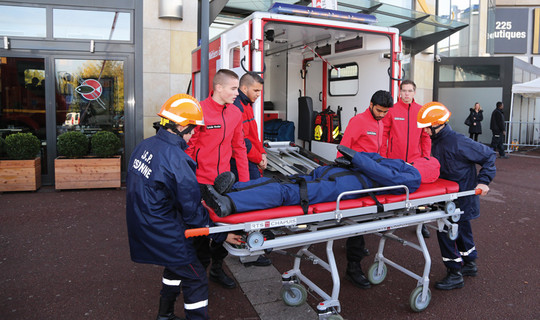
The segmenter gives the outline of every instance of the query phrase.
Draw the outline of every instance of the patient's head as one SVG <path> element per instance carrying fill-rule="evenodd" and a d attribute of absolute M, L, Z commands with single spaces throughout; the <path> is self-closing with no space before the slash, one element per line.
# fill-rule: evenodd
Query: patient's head
<path fill-rule="evenodd" d="M 414 160 L 411 164 L 420 172 L 421 178 L 421 183 L 431 183 L 435 182 L 438 178 L 440 174 L 440 163 L 436 158 L 432 157 L 421 157 Z"/>

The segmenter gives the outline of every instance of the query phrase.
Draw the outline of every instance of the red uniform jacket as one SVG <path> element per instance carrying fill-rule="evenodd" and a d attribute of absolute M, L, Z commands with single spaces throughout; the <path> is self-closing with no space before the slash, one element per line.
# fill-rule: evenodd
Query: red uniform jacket
<path fill-rule="evenodd" d="M 237 163 L 239 178 L 242 182 L 249 181 L 249 176 L 247 154 L 241 122 L 242 120 L 242 114 L 238 108 L 233 105 L 223 105 L 219 104 L 210 97 L 201 102 L 205 126 L 198 126 L 194 129 L 194 133 L 188 143 L 189 147 L 186 152 L 191 158 L 197 162 L 196 174 L 198 182 L 202 184 L 213 184 L 216 177 L 221 173 L 230 171 L 230 160 L 233 156 Z"/>
<path fill-rule="evenodd" d="M 358 152 L 365 152 L 380 153 L 382 142 L 383 131 L 384 127 L 382 121 L 376 121 L 368 107 L 363 113 L 362 113 L 352 118 L 349 122 L 340 144 L 350 148 Z M 337 157 L 341 157 L 341 153 L 337 152 Z"/>
<path fill-rule="evenodd" d="M 428 134 L 424 132 L 422 128 L 417 128 L 417 116 L 418 112 L 422 106 L 417 103 L 413 100 L 411 104 L 406 104 L 400 100 L 389 110 L 387 115 L 382 120 L 384 124 L 383 145 L 381 151 L 381 155 L 388 158 L 399 159 L 409 162 L 417 158 L 430 156 L 431 150 L 431 140 Z"/>
<path fill-rule="evenodd" d="M 266 153 L 263 146 L 262 142 L 259 140 L 257 124 L 255 120 L 251 101 L 249 99 L 240 89 L 239 94 L 234 103 L 236 105 L 243 110 L 242 117 L 244 137 L 250 142 L 246 142 L 246 146 L 250 143 L 251 147 L 247 155 L 249 161 L 258 165 L 262 160 L 262 154 Z"/>

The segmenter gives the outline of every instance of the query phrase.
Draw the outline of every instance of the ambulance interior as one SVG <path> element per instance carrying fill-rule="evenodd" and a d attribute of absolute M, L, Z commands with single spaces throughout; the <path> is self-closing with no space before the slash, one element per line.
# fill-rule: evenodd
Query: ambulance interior
<path fill-rule="evenodd" d="M 354 115 L 365 111 L 369 104 L 372 94 L 378 90 L 391 90 L 392 81 L 389 75 L 391 64 L 390 56 L 392 45 L 390 37 L 384 34 L 354 30 L 273 22 L 269 22 L 265 24 L 264 59 L 266 70 L 264 74 L 264 120 L 278 118 L 294 122 L 296 144 L 309 149 L 314 153 L 331 161 L 336 157 L 336 144 L 313 141 L 306 143 L 298 137 L 305 137 L 306 133 L 298 132 L 299 108 L 299 97 L 304 96 L 311 97 L 314 112 L 319 112 L 328 107 L 335 112 L 341 106 L 341 134 L 346 130 L 348 122 Z M 301 117 L 306 117 L 305 113 Z"/>

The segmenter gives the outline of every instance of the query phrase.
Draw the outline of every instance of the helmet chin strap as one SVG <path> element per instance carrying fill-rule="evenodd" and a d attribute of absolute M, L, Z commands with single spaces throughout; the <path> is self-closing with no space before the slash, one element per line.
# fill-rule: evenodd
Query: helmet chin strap
<path fill-rule="evenodd" d="M 440 124 L 440 125 L 433 127 L 434 126 L 430 126 L 431 132 L 432 133 L 431 136 L 432 140 L 435 136 L 436 138 L 437 133 L 436 130 L 440 128 L 446 124 Z"/>
<path fill-rule="evenodd" d="M 188 124 L 188 125 L 184 130 L 180 132 L 178 132 L 177 128 L 176 130 L 175 134 L 176 133 L 182 137 L 183 139 L 183 135 L 186 134 L 190 133 L 196 126 L 197 125 L 192 124 Z"/>

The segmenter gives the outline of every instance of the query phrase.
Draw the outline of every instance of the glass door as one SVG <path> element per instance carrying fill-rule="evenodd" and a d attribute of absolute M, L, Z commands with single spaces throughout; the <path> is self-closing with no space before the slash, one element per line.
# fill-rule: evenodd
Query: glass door
<path fill-rule="evenodd" d="M 38 137 L 42 144 L 41 153 L 41 162 L 42 174 L 48 174 L 47 157 L 46 126 L 45 67 L 45 59 L 41 58 L 21 57 L 0 57 L 0 135 L 4 138 L 11 134 L 22 132 L 29 132 Z"/>
<path fill-rule="evenodd" d="M 125 143 L 124 132 L 124 60 L 116 60 L 55 59 L 54 64 L 55 88 L 56 132 L 57 136 L 68 131 L 80 131 L 90 138 L 95 133 L 99 131 L 110 131 L 116 134 L 122 141 L 122 156 Z"/>

